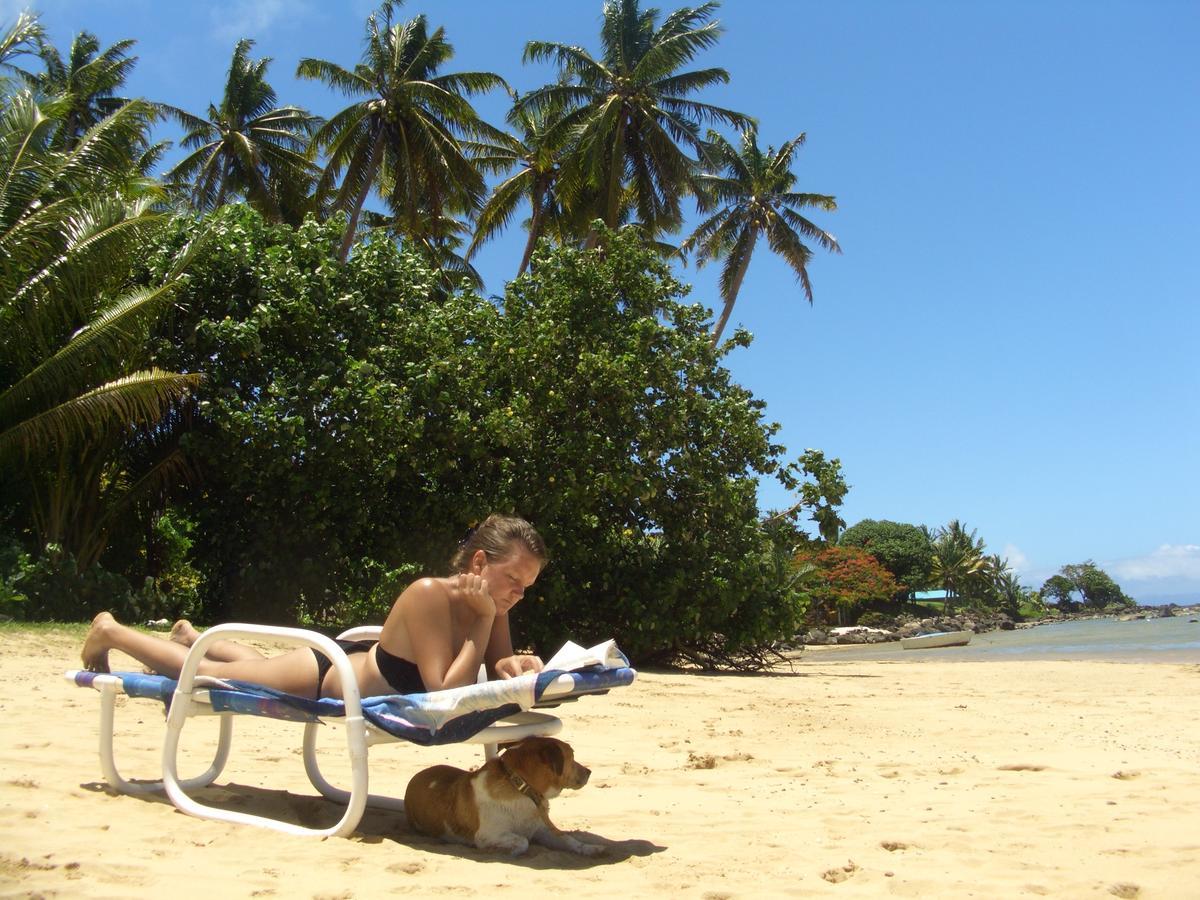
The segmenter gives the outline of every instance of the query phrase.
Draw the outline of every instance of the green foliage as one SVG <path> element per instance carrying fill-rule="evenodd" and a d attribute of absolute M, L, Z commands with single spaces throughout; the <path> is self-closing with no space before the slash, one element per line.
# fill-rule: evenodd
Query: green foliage
<path fill-rule="evenodd" d="M 443 237 L 448 231 L 447 214 L 473 212 L 482 202 L 485 189 L 484 178 L 460 138 L 477 138 L 491 133 L 466 98 L 506 84 L 498 75 L 484 72 L 441 73 L 440 69 L 455 55 L 443 28 L 429 30 L 426 16 L 419 15 L 407 22 L 393 21 L 397 3 L 387 0 L 367 18 L 362 58 L 352 71 L 328 60 L 301 58 L 296 76 L 319 81 L 355 101 L 324 123 L 313 136 L 310 157 L 324 150 L 328 162 L 317 192 L 332 196 L 333 209 L 350 213 L 338 257 L 345 261 L 355 237 L 358 219 L 370 189 L 375 187 L 388 204 L 400 232 L 410 238 Z"/>
<path fill-rule="evenodd" d="M 831 212 L 838 208 L 834 196 L 795 192 L 796 177 L 790 169 L 793 157 L 806 138 L 802 133 L 776 150 L 769 146 L 765 153 L 758 148 L 756 126 L 742 131 L 740 151 L 719 133 L 710 131 L 702 160 L 711 170 L 696 177 L 700 210 L 705 213 L 720 208 L 700 225 L 681 247 L 685 252 L 695 248 L 698 267 L 718 258 L 724 258 L 720 280 L 723 309 L 713 331 L 712 341 L 718 341 L 729 319 L 759 236 L 764 236 L 771 250 L 779 254 L 795 273 L 810 305 L 814 299 L 807 268 L 813 252 L 803 241 L 804 237 L 832 252 L 841 252 L 837 239 L 804 216 L 801 211 L 814 206 Z"/>
<path fill-rule="evenodd" d="M 1041 589 L 1042 596 L 1053 600 L 1060 609 L 1069 610 L 1076 605 L 1071 595 L 1075 589 L 1073 582 L 1061 574 L 1056 574 L 1045 581 Z"/>
<path fill-rule="evenodd" d="M 155 491 L 172 478 L 177 463 L 168 441 L 169 419 L 196 380 L 195 376 L 147 367 L 142 344 L 149 325 L 168 304 L 188 255 L 172 255 L 158 278 L 137 287 L 130 282 L 144 247 L 168 221 L 155 204 L 160 195 L 144 181 L 133 148 L 142 144 L 153 113 L 142 101 L 128 101 L 62 148 L 56 138 L 66 126 L 69 106 L 61 99 L 40 102 L 26 91 L 11 96 L 0 115 L 0 208 L 0 358 L 0 460 L 12 477 L 3 480 L 5 506 L 18 508 L 33 533 L 27 551 L 56 543 L 87 572 L 99 558 L 116 521 L 129 504 Z"/>
<path fill-rule="evenodd" d="M 849 489 L 842 474 L 840 460 L 836 458 L 826 460 L 823 450 L 806 449 L 797 462 L 788 466 L 791 473 L 812 479 L 800 483 L 801 505 L 812 510 L 811 520 L 817 524 L 820 538 L 827 543 L 832 544 L 837 542 L 840 529 L 845 527 L 845 521 L 836 513 Z"/>
<path fill-rule="evenodd" d="M 226 209 L 212 219 L 209 249 L 189 273 L 184 308 L 159 345 L 163 364 L 203 368 L 206 377 L 198 395 L 200 420 L 185 443 L 201 471 L 203 487 L 189 503 L 195 564 L 203 575 L 206 616 L 328 620 L 349 612 L 359 621 L 383 616 L 397 586 L 415 570 L 438 571 L 469 524 L 493 510 L 516 511 L 534 520 L 550 542 L 554 560 L 517 612 L 520 633 L 543 651 L 566 637 L 615 636 L 640 659 L 675 656 L 727 661 L 793 631 L 805 601 L 788 583 L 787 555 L 757 522 L 755 475 L 780 474 L 773 426 L 762 422 L 762 403 L 732 382 L 707 341 L 703 308 L 678 302 L 684 290 L 633 234 L 606 235 L 606 252 L 541 251 L 534 273 L 512 283 L 501 307 L 470 292 L 439 296 L 434 272 L 385 241 L 369 242 L 345 267 L 332 262 L 340 238 L 337 224 L 269 228 L 249 209 Z"/>
<path fill-rule="evenodd" d="M 485 451 L 501 506 L 527 511 L 548 533 L 556 560 L 545 575 L 545 618 L 535 624 L 543 647 L 571 634 L 619 633 L 633 652 L 725 657 L 791 632 L 803 600 L 787 583 L 786 550 L 767 538 L 757 516 L 755 473 L 783 476 L 771 438 L 777 427 L 761 421 L 762 403 L 732 381 L 707 341 L 703 308 L 678 302 L 685 291 L 633 233 L 603 235 L 605 254 L 560 250 L 535 256 L 534 272 L 511 283 L 497 327 L 490 370 L 498 379 L 491 396 L 508 398 L 505 406 L 480 407 L 490 448 Z"/>
<path fill-rule="evenodd" d="M 24 618 L 29 596 L 19 587 L 19 576 L 31 567 L 30 555 L 24 549 L 20 542 L 10 537 L 0 538 L 0 618 Z"/>
<path fill-rule="evenodd" d="M 316 179 L 316 167 L 305 157 L 309 138 L 320 120 L 299 107 L 276 105 L 276 93 L 265 77 L 271 58 L 252 60 L 249 55 L 255 41 L 243 38 L 235 45 L 221 102 L 209 105 L 206 118 L 169 106 L 164 110 L 186 129 L 180 145 L 191 151 L 166 176 L 186 184 L 191 206 L 203 212 L 242 196 L 271 221 L 287 221 L 297 224 L 303 217 L 306 198 Z"/>
<path fill-rule="evenodd" d="M 82 565 L 77 558 L 58 545 L 48 544 L 36 558 L 12 544 L 0 551 L 0 613 L 29 621 L 69 621 L 90 617 L 102 610 L 110 610 L 121 619 L 133 621 L 190 615 L 193 609 L 178 604 L 179 598 L 163 592 L 153 578 L 146 578 L 140 588 L 135 588 L 122 576 L 106 569 L 97 563 Z"/>
<path fill-rule="evenodd" d="M 968 531 L 960 521 L 955 519 L 935 534 L 932 541 L 933 553 L 932 575 L 935 583 L 940 584 L 946 591 L 946 613 L 950 614 L 956 599 L 961 597 L 971 600 L 980 598 L 987 586 L 987 562 L 984 557 L 985 544 L 977 535 L 975 530 Z"/>
<path fill-rule="evenodd" d="M 1047 580 L 1042 587 L 1042 594 L 1056 599 L 1060 608 L 1071 609 L 1075 604 L 1074 595 L 1079 594 L 1083 608 L 1098 610 L 1111 607 L 1123 608 L 1135 605 L 1135 601 L 1124 593 L 1116 582 L 1093 562 L 1089 560 L 1083 563 L 1063 566 L 1058 574 Z"/>
<path fill-rule="evenodd" d="M 859 547 L 868 551 L 894 576 L 904 594 L 924 589 L 930 581 L 933 563 L 932 545 L 927 531 L 919 526 L 885 520 L 864 519 L 841 534 L 840 545 Z"/>
<path fill-rule="evenodd" d="M 649 237 L 677 230 L 682 222 L 681 198 L 694 190 L 695 160 L 688 156 L 688 150 L 700 157 L 705 147 L 700 132 L 701 123 L 722 123 L 745 128 L 751 120 L 743 114 L 692 99 L 692 94 L 728 82 L 729 74 L 721 67 L 681 71 L 702 52 L 715 46 L 722 28 L 712 19 L 717 3 L 672 11 L 659 23 L 659 9 L 641 9 L 639 0 L 609 0 L 604 4 L 598 57 L 577 46 L 545 41 L 530 41 L 525 48 L 525 61 L 552 62 L 559 68 L 560 80 L 521 97 L 517 109 L 535 116 L 553 108 L 564 113 L 548 132 L 549 143 L 557 146 L 572 141 L 558 180 L 559 198 L 583 232 L 596 217 L 611 229 L 632 219 L 640 223 Z"/>

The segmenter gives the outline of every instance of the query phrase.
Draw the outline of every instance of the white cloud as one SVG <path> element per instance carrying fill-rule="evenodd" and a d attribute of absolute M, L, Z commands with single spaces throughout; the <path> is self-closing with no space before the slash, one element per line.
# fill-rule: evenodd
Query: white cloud
<path fill-rule="evenodd" d="M 290 22 L 307 11 L 306 5 L 295 0 L 227 0 L 211 6 L 209 14 L 214 26 L 214 33 L 220 40 L 237 40 L 241 38 L 261 39 L 263 34 L 280 20 L 286 18 Z"/>
<path fill-rule="evenodd" d="M 1149 554 L 1139 557 L 1121 560 L 1110 564 L 1109 570 L 1117 579 L 1142 580 L 1157 580 L 1176 579 L 1200 582 L 1200 545 L 1192 544 L 1182 544 L 1178 545 L 1164 544 Z"/>
<path fill-rule="evenodd" d="M 1026 574 L 1029 567 L 1029 560 L 1025 553 L 1021 551 L 1018 547 L 1012 544 L 1006 544 L 1000 556 L 1007 561 L 1010 568 L 1015 572 L 1019 574 Z"/>

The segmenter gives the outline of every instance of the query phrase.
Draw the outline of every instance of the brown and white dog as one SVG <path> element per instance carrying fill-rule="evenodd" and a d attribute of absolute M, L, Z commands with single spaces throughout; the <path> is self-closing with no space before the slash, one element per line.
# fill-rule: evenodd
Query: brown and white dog
<path fill-rule="evenodd" d="M 405 811 L 410 827 L 421 833 L 450 841 L 473 845 L 482 850 L 504 851 L 516 856 L 527 851 L 530 842 L 591 857 L 605 852 L 603 846 L 585 843 L 557 828 L 548 817 L 548 801 L 566 788 L 578 789 L 587 783 L 591 770 L 575 762 L 572 747 L 559 740 L 535 736 L 514 745 L 472 773 L 446 765 L 433 766 L 418 773 L 409 782 L 404 799 Z"/>

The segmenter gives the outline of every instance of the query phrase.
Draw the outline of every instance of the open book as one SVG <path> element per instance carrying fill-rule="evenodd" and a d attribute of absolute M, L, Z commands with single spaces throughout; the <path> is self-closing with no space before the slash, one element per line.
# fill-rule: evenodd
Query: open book
<path fill-rule="evenodd" d="M 544 665 L 545 670 L 571 671 L 595 665 L 599 665 L 607 669 L 629 667 L 629 661 L 622 651 L 618 648 L 614 640 L 611 639 L 589 648 L 584 648 L 574 642 L 568 641 Z"/>

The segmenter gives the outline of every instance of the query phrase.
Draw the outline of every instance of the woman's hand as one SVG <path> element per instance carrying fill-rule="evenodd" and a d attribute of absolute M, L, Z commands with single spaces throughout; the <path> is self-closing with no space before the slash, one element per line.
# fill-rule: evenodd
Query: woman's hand
<path fill-rule="evenodd" d="M 502 658 L 495 663 L 495 674 L 502 679 L 508 679 L 517 677 L 528 672 L 539 672 L 543 670 L 544 664 L 538 656 L 519 654 Z"/>
<path fill-rule="evenodd" d="M 480 618 L 494 618 L 497 612 L 495 603 L 490 594 L 487 581 L 478 575 L 466 573 L 459 573 L 457 588 L 471 610 L 475 612 Z"/>

